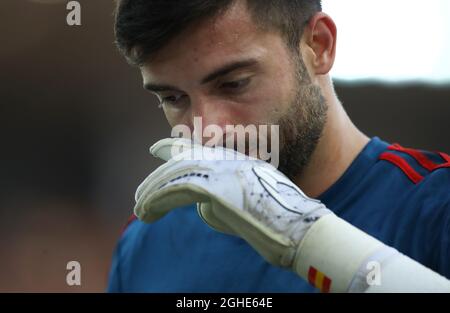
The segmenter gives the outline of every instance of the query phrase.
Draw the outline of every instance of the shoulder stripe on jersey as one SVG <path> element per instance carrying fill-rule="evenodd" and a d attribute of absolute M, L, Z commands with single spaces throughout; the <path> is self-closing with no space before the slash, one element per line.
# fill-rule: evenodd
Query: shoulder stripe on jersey
<path fill-rule="evenodd" d="M 450 166 L 450 156 L 444 153 L 440 152 L 439 151 L 439 155 L 447 162 L 446 164 Z"/>
<path fill-rule="evenodd" d="M 441 152 L 437 152 L 440 156 L 446 163 L 440 164 L 436 164 L 431 160 L 424 154 L 417 150 L 413 149 L 405 148 L 398 144 L 394 144 L 388 147 L 389 151 L 390 150 L 406 153 L 415 159 L 420 165 L 426 169 L 431 172 L 437 169 L 444 168 L 450 168 L 450 156 L 446 154 Z"/>
<path fill-rule="evenodd" d="M 450 168 L 450 162 L 446 163 L 440 165 L 435 168 L 435 170 L 437 169 L 446 168 Z"/>
<path fill-rule="evenodd" d="M 379 159 L 387 161 L 395 165 L 402 170 L 407 177 L 415 184 L 419 183 L 423 178 L 423 176 L 421 175 L 416 171 L 401 157 L 395 154 L 389 152 L 385 152 L 380 155 Z"/>
<path fill-rule="evenodd" d="M 421 166 L 430 171 L 432 171 L 439 165 L 435 163 L 431 160 L 425 155 L 419 151 L 413 149 L 405 148 L 398 144 L 394 144 L 390 146 L 387 149 L 405 153 L 409 155 L 415 159 Z"/>

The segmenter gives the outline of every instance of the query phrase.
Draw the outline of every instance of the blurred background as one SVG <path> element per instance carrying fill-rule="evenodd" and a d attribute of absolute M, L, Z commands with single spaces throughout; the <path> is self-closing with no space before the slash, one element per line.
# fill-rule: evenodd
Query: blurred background
<path fill-rule="evenodd" d="M 139 72 L 126 64 L 114 47 L 113 16 L 114 4 L 112 0 L 81 0 L 81 26 L 66 25 L 66 0 L 0 0 L 0 6 L 0 128 L 0 291 L 42 292 L 49 291 L 74 292 L 101 292 L 105 290 L 111 257 L 122 227 L 132 212 L 135 188 L 159 163 L 148 155 L 148 147 L 157 140 L 170 135 L 170 130 L 154 99 L 142 89 Z M 368 135 L 418 148 L 450 152 L 450 73 L 449 24 L 431 24 L 435 36 L 425 38 L 405 22 L 423 26 L 426 22 L 407 19 L 408 14 L 428 14 L 423 8 L 417 12 L 406 7 L 403 14 L 395 17 L 406 23 L 398 23 L 371 35 L 370 40 L 363 36 L 363 25 L 352 24 L 348 10 L 335 4 L 328 7 L 331 16 L 335 12 L 339 30 L 343 35 L 335 72 L 337 92 L 352 119 Z M 82 286 L 71 287 L 66 285 L 66 263 L 72 260 L 80 262 L 82 270 Z M 383 33 L 392 35 L 398 47 L 386 43 Z M 441 10 L 435 7 L 430 14 L 440 14 Z M 340 3 L 350 5 L 352 1 L 344 0 Z M 425 5 L 424 1 L 415 1 L 417 5 Z M 410 55 L 414 50 L 419 54 L 415 57 Z M 422 58 L 429 63 L 418 63 Z M 387 50 L 398 54 L 386 54 Z M 427 50 L 434 53 L 425 56 Z M 349 32 L 360 31 L 352 36 Z"/>

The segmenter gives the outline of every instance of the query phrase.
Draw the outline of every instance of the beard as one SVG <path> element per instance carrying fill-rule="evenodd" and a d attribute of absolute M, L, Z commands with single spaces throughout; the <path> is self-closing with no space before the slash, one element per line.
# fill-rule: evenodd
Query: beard
<path fill-rule="evenodd" d="M 296 91 L 286 113 L 278 119 L 277 123 L 279 126 L 280 145 L 279 162 L 278 170 L 287 176 L 291 180 L 300 175 L 309 162 L 314 151 L 322 135 L 327 118 L 327 112 L 328 108 L 325 99 L 319 86 L 313 85 L 303 62 L 300 57 L 295 57 L 296 68 Z"/>

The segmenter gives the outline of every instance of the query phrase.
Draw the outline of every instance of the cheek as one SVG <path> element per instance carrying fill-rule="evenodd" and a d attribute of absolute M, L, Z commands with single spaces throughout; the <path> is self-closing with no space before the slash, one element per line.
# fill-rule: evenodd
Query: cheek
<path fill-rule="evenodd" d="M 226 112 L 223 112 L 225 123 L 232 125 L 243 125 L 254 124 L 257 119 L 255 107 L 254 105 L 249 105 L 246 103 L 238 103 L 240 104 L 231 105 L 227 107 Z"/>
<path fill-rule="evenodd" d="M 163 109 L 165 116 L 168 122 L 171 127 L 174 127 L 174 125 L 178 124 L 178 118 L 171 112 L 164 109 Z"/>
<path fill-rule="evenodd" d="M 164 113 L 169 124 L 172 127 L 183 124 L 189 126 L 191 122 L 187 117 L 187 113 L 185 111 L 168 109 L 169 110 L 167 110 L 163 108 Z"/>
<path fill-rule="evenodd" d="M 255 124 L 264 124 L 273 123 L 274 121 L 278 121 L 279 117 L 289 108 L 291 96 L 289 82 L 279 80 L 276 84 L 271 81 L 269 81 L 252 96 L 247 103 L 244 115 L 245 113 Z"/>

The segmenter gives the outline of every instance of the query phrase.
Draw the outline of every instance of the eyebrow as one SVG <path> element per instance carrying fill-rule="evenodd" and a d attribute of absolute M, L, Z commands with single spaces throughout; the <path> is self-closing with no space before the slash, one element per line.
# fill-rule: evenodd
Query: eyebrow
<path fill-rule="evenodd" d="M 239 69 L 252 66 L 258 63 L 257 60 L 253 59 L 247 59 L 249 60 L 244 60 L 230 63 L 230 64 L 225 65 L 218 69 L 214 71 L 201 80 L 201 84 L 205 84 L 214 80 L 222 76 L 224 76 L 238 69 Z"/>
<path fill-rule="evenodd" d="M 223 66 L 209 74 L 201 80 L 201 84 L 205 84 L 214 80 L 222 76 L 224 76 L 238 69 L 253 66 L 259 62 L 255 59 L 247 59 L 249 60 L 244 60 L 230 63 Z M 164 84 L 160 84 L 146 83 L 144 85 L 144 89 L 154 92 L 171 91 L 181 91 L 177 87 L 169 85 Z"/>
<path fill-rule="evenodd" d="M 145 84 L 144 85 L 144 89 L 148 90 L 152 92 L 159 92 L 171 90 L 174 91 L 180 91 L 179 88 L 169 85 L 163 85 L 157 84 L 147 83 Z"/>

